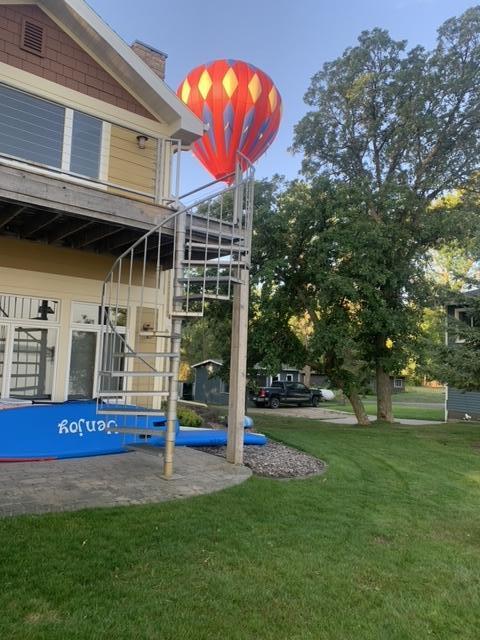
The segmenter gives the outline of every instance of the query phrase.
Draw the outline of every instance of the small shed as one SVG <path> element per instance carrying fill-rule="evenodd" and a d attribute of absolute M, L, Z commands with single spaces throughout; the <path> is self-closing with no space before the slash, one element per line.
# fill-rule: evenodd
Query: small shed
<path fill-rule="evenodd" d="M 393 393 L 402 393 L 406 391 L 406 376 L 390 376 L 390 382 L 391 388 Z M 371 388 L 374 393 L 376 393 L 376 381 L 377 380 L 373 379 L 371 384 Z"/>
<path fill-rule="evenodd" d="M 223 362 L 211 359 L 208 359 L 191 366 L 194 372 L 193 395 L 193 401 L 208 404 L 228 404 L 229 384 L 222 380 L 218 374 Z"/>

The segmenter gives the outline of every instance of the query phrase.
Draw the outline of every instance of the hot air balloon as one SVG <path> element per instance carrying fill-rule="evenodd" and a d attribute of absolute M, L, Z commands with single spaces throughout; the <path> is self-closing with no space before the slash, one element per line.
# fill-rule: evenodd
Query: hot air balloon
<path fill-rule="evenodd" d="M 255 66 L 239 60 L 225 59 L 208 63 L 197 67 L 189 73 L 176 92 L 183 101 L 207 126 L 207 130 L 201 139 L 195 142 L 192 147 L 193 153 L 210 173 L 216 178 L 231 182 L 231 176 L 235 169 L 238 150 L 253 163 L 264 153 L 273 141 L 279 128 L 282 107 L 281 96 L 269 76 Z"/>

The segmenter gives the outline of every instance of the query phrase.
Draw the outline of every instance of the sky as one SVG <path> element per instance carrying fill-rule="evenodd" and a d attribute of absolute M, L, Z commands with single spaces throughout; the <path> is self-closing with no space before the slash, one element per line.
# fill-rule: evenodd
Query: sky
<path fill-rule="evenodd" d="M 302 157 L 289 153 L 288 148 L 292 142 L 294 126 L 308 110 L 303 98 L 312 77 L 325 63 L 338 57 L 348 47 L 354 45 L 360 32 L 377 26 L 388 29 L 395 39 L 406 39 L 412 46 L 420 44 L 430 49 L 435 43 L 437 27 L 448 18 L 461 13 L 475 4 L 474 0 L 204 0 L 89 0 L 90 4 L 111 27 L 129 44 L 137 39 L 154 46 L 168 54 L 166 82 L 175 90 L 190 70 L 203 63 L 219 58 L 233 58 L 250 62 L 270 75 L 282 95 L 284 114 L 279 133 L 266 155 L 257 162 L 256 176 L 260 179 L 279 173 L 290 179 L 297 177 Z M 182 194 L 207 182 L 212 179 L 191 153 L 185 153 L 182 162 Z"/>

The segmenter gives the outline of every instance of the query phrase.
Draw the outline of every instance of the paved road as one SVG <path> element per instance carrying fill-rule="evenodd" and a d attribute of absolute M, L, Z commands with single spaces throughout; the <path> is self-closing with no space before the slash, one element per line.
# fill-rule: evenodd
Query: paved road
<path fill-rule="evenodd" d="M 281 417 L 294 417 L 321 420 L 339 424 L 357 424 L 355 417 L 351 414 L 325 409 L 322 407 L 315 408 L 311 407 L 283 407 L 276 410 L 272 409 L 254 408 L 248 408 L 248 415 L 273 415 Z M 408 425 L 442 424 L 439 421 L 408 419 L 397 419 L 398 423 Z M 376 416 L 368 416 L 372 421 L 376 420 Z"/>
<path fill-rule="evenodd" d="M 77 510 L 87 508 L 153 503 L 214 492 L 242 482 L 251 476 L 251 471 L 245 467 L 227 464 L 223 459 L 192 449 L 182 447 L 175 450 L 175 478 L 166 482 L 162 477 L 162 458 L 141 452 L 46 462 L 0 464 L 0 517 L 14 515 Z"/>

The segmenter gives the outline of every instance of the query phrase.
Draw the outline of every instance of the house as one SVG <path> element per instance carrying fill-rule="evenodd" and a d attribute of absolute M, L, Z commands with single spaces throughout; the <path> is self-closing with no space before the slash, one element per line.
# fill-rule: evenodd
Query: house
<path fill-rule="evenodd" d="M 406 376 L 396 375 L 398 376 L 390 376 L 390 386 L 393 393 L 402 393 L 406 391 Z M 370 385 L 371 390 L 376 394 L 376 381 L 377 380 L 373 379 Z"/>
<path fill-rule="evenodd" d="M 239 156 L 230 187 L 211 187 L 200 204 L 182 205 L 178 188 L 182 152 L 205 133 L 204 125 L 164 82 L 166 53 L 140 41 L 129 46 L 82 0 L 0 0 L 0 408 L 0 461 L 92 453 L 87 441 L 99 441 L 95 453 L 116 451 L 137 438 L 159 437 L 165 448 L 164 477 L 172 477 L 182 320 L 203 315 L 206 299 L 233 300 L 232 367 L 227 458 L 236 464 L 242 461 L 248 303 L 248 275 L 253 214 L 254 170 Z M 31 407 L 19 414 L 18 403 L 45 403 L 44 407 Z M 224 204 L 224 198 L 234 203 L 230 212 Z"/>
<path fill-rule="evenodd" d="M 82 0 L 37 0 L 24 3 L 0 0 L 0 389 L 2 398 L 63 401 L 69 398 L 92 398 L 100 361 L 101 293 L 104 278 L 116 257 L 163 218 L 171 214 L 171 202 L 179 195 L 172 192 L 171 160 L 174 154 L 203 134 L 203 125 L 163 82 L 166 54 L 138 41 L 131 48 Z M 135 336 L 137 307 L 122 299 L 119 306 L 125 335 Z M 161 296 L 168 298 L 168 278 L 161 283 Z"/>
<path fill-rule="evenodd" d="M 448 421 L 455 421 L 466 418 L 474 420 L 480 420 L 480 391 L 464 391 L 447 385 L 446 389 L 445 412 L 445 419 Z M 448 318 L 460 322 L 473 323 L 473 319 L 469 313 L 468 304 L 463 303 L 461 304 L 448 304 L 446 309 Z M 448 343 L 460 344 L 462 340 L 459 336 L 451 332 L 447 332 L 446 339 Z M 480 298 L 480 288 L 463 293 L 464 298 Z"/>

